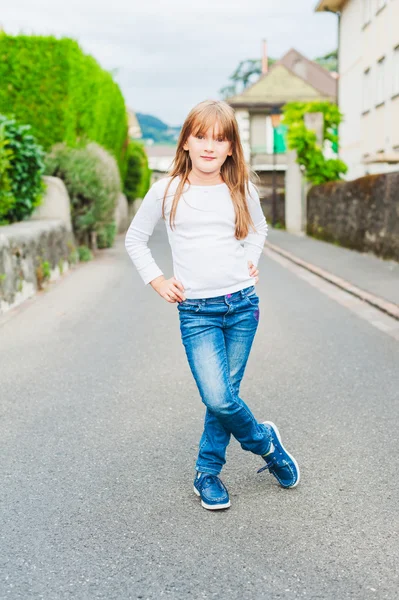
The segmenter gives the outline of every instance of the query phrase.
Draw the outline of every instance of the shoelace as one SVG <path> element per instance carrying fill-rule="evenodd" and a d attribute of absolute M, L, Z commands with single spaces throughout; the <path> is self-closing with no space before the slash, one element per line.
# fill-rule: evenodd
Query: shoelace
<path fill-rule="evenodd" d="M 260 473 L 268 469 L 270 470 L 273 467 L 283 467 L 288 465 L 287 461 L 283 459 L 279 460 L 276 456 L 273 456 L 269 458 L 267 457 L 263 457 L 266 461 L 266 465 L 260 468 L 256 473 Z"/>
<path fill-rule="evenodd" d="M 224 490 L 226 489 L 224 485 L 220 479 L 215 475 L 209 474 L 208 474 L 204 476 L 201 484 L 202 488 L 204 488 L 209 487 L 212 483 L 216 483 L 220 489 Z"/>

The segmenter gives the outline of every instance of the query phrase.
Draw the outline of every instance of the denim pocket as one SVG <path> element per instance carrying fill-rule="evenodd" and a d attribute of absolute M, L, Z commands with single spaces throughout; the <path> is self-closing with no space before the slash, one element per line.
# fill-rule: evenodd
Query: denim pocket
<path fill-rule="evenodd" d="M 254 292 L 249 295 L 246 296 L 246 301 L 247 299 L 248 303 L 255 307 L 258 307 L 259 303 L 259 297 L 256 292 Z"/>

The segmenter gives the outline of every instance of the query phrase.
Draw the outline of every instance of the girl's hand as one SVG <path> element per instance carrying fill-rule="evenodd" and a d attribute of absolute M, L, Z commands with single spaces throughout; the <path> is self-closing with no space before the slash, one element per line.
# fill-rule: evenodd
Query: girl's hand
<path fill-rule="evenodd" d="M 248 261 L 249 273 L 251 277 L 255 277 L 255 284 L 257 284 L 259 280 L 258 274 L 259 276 L 259 271 L 255 265 L 250 261 Z"/>
<path fill-rule="evenodd" d="M 184 293 L 184 288 L 181 282 L 174 277 L 166 280 L 162 275 L 151 282 L 152 287 L 156 290 L 158 294 L 170 303 L 174 303 L 177 301 L 183 301 L 186 299 Z"/>

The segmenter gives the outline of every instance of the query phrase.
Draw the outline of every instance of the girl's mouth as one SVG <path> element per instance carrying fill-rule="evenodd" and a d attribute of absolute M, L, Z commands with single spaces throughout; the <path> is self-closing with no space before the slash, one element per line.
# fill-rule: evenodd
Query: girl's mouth
<path fill-rule="evenodd" d="M 206 160 L 210 161 L 215 159 L 215 157 L 207 157 L 201 156 L 201 159 L 202 157 L 205 161 Z"/>

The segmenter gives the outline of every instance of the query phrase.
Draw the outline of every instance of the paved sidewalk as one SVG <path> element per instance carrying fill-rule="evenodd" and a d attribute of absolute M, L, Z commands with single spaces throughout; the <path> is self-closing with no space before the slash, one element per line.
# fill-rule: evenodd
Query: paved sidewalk
<path fill-rule="evenodd" d="M 338 279 L 333 282 L 339 285 L 339 281 L 346 282 L 375 297 L 399 307 L 399 262 L 380 259 L 373 255 L 358 252 L 305 236 L 299 236 L 280 230 L 270 228 L 266 243 L 266 247 L 284 252 L 287 257 L 287 253 L 329 274 Z"/>

